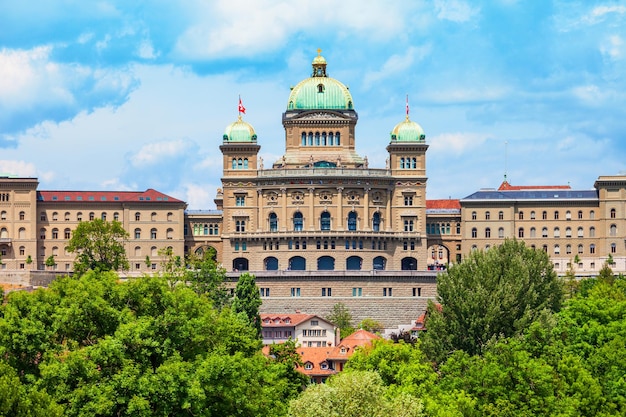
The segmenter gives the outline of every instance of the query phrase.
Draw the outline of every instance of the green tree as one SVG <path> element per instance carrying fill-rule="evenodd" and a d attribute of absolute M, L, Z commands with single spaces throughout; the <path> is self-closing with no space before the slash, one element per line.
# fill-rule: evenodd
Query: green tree
<path fill-rule="evenodd" d="M 374 333 L 381 333 L 384 328 L 384 326 L 378 321 L 371 318 L 365 318 L 359 323 L 358 328 L 361 329 Z"/>
<path fill-rule="evenodd" d="M 356 330 L 353 326 L 353 319 L 352 315 L 350 311 L 346 305 L 342 303 L 338 303 L 333 306 L 330 314 L 325 318 L 329 321 L 337 326 L 340 330 L 340 337 L 343 339 L 351 334 Z"/>
<path fill-rule="evenodd" d="M 219 309 L 230 304 L 232 298 L 228 289 L 225 285 L 226 279 L 226 270 L 218 264 L 215 258 L 215 249 L 211 248 L 210 250 L 203 252 L 201 256 L 192 254 L 187 257 L 187 267 L 185 279 L 191 288 L 198 294 L 206 294 L 213 302 L 215 307 Z"/>
<path fill-rule="evenodd" d="M 308 387 L 297 399 L 291 401 L 289 408 L 289 417 L 309 417 L 318 416 L 341 417 L 360 417 L 364 416 L 377 417 L 418 417 L 423 415 L 423 403 L 417 398 L 405 393 L 401 393 L 391 396 L 386 395 L 387 391 L 378 373 L 369 371 L 346 371 L 334 376 L 325 384 L 320 384 Z"/>
<path fill-rule="evenodd" d="M 259 290 L 256 284 L 254 275 L 245 273 L 240 276 L 235 289 L 235 296 L 232 304 L 232 308 L 234 312 L 242 314 L 246 317 L 248 321 L 257 331 L 257 334 L 260 338 L 261 332 L 261 321 L 259 313 L 259 308 L 262 303 Z"/>
<path fill-rule="evenodd" d="M 50 255 L 47 259 L 46 257 L 45 265 L 50 268 L 53 268 L 56 264 L 55 258 L 54 255 Z"/>
<path fill-rule="evenodd" d="M 463 350 L 471 355 L 482 352 L 491 339 L 519 334 L 541 315 L 544 310 L 559 311 L 563 298 L 562 284 L 554 271 L 548 255 L 544 251 L 527 248 L 522 241 L 505 240 L 502 244 L 487 251 L 474 251 L 462 263 L 451 266 L 449 270 L 439 275 L 437 281 L 437 299 L 442 308 L 438 310 L 433 303 L 429 303 L 427 326 L 428 330 L 423 337 L 422 347 L 429 357 L 437 362 L 443 361 L 452 351 Z"/>
<path fill-rule="evenodd" d="M 63 416 L 63 411 L 62 407 L 56 404 L 48 394 L 23 384 L 19 379 L 16 371 L 5 363 L 0 362 L 0 417 L 59 417 Z"/>
<path fill-rule="evenodd" d="M 89 269 L 93 270 L 104 271 L 128 269 L 129 265 L 124 247 L 124 242 L 129 236 L 122 226 L 118 221 L 109 222 L 99 219 L 86 222 L 81 222 L 74 231 L 66 247 L 68 251 L 77 253 L 77 257 L 74 265 L 74 270 L 77 275 L 82 275 Z"/>

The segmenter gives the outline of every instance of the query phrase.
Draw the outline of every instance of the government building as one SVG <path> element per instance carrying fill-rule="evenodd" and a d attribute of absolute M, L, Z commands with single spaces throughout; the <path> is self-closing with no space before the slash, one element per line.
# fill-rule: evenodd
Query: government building
<path fill-rule="evenodd" d="M 71 272 L 75 255 L 64 249 L 79 222 L 97 219 L 120 221 L 131 237 L 125 243 L 131 269 L 121 273 L 131 277 L 161 269 L 160 249 L 171 248 L 176 255 L 213 251 L 233 284 L 243 270 L 255 274 L 263 301 L 262 312 L 276 314 L 301 312 L 324 316 L 338 302 L 348 305 L 355 319 L 374 318 L 387 325 L 413 322 L 424 310 L 428 301 L 436 296 L 436 274 L 452 263 L 459 263 L 471 250 L 486 250 L 508 238 L 524 239 L 528 246 L 548 252 L 559 275 L 571 268 L 579 275 L 595 275 L 607 260 L 616 272 L 626 272 L 626 176 L 600 176 L 591 190 L 573 190 L 568 186 L 514 186 L 505 181 L 497 188 L 479 190 L 462 199 L 434 200 L 426 199 L 426 136 L 421 126 L 406 116 L 390 129 L 385 168 L 373 168 L 356 150 L 358 116 L 349 88 L 328 74 L 326 61 L 320 54 L 313 59 L 311 74 L 290 90 L 282 120 L 285 131 L 285 152 L 278 160 L 264 162 L 259 155 L 263 140 L 242 115 L 225 129 L 220 148 L 223 158 L 222 187 L 216 191 L 215 210 L 187 210 L 185 202 L 151 189 L 141 192 L 91 191 L 39 191 L 37 178 L 0 177 L 0 279 L 7 280 L 41 275 Z"/>

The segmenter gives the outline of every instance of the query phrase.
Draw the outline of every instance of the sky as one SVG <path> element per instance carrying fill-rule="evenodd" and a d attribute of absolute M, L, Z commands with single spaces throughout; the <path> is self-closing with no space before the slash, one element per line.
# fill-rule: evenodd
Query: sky
<path fill-rule="evenodd" d="M 370 168 L 384 168 L 391 129 L 404 119 L 408 94 L 411 119 L 424 127 L 427 144 L 427 199 L 463 198 L 482 188 L 497 188 L 505 177 L 513 185 L 569 185 L 575 189 L 592 189 L 597 176 L 626 174 L 626 1 L 420 0 L 405 1 L 321 0 L 150 0 L 0 0 L 0 174 L 39 178 L 41 190 L 157 190 L 187 202 L 189 209 L 212 209 L 222 173 L 220 146 L 225 127 L 236 120 L 239 96 L 247 110 L 244 119 L 254 126 L 266 167 L 284 154 L 285 134 L 281 121 L 291 87 L 311 75 L 311 62 L 319 47 L 328 63 L 327 73 L 349 86 L 359 118 L 356 133 L 357 154 L 368 157 Z"/>

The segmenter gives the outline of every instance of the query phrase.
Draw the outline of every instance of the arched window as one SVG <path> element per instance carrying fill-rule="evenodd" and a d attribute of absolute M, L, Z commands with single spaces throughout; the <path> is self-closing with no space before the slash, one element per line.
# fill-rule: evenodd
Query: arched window
<path fill-rule="evenodd" d="M 302 132 L 301 137 L 301 146 L 306 146 L 306 133 L 304 132 Z"/>
<path fill-rule="evenodd" d="M 568 238 L 570 238 L 572 235 L 572 231 L 571 227 L 567 227 L 565 232 L 565 236 Z"/>
<path fill-rule="evenodd" d="M 306 270 L 306 259 L 300 256 L 296 256 L 289 259 L 289 269 L 292 270 Z"/>
<path fill-rule="evenodd" d="M 66 228 L 64 231 L 64 239 L 70 239 L 71 237 L 71 230 L 70 228 Z"/>
<path fill-rule="evenodd" d="M 269 216 L 269 228 L 270 232 L 277 232 L 278 230 L 278 219 L 276 213 L 271 212 Z"/>
<path fill-rule="evenodd" d="M 411 168 L 416 169 L 417 167 L 417 160 L 416 158 L 412 158 L 411 163 L 412 163 Z"/>
<path fill-rule="evenodd" d="M 150 234 L 150 238 L 153 239 L 157 239 L 157 230 L 156 228 L 152 228 Z"/>
<path fill-rule="evenodd" d="M 474 210 L 471 214 L 471 218 L 472 220 L 476 220 L 477 218 L 477 214 Z"/>
<path fill-rule="evenodd" d="M 317 270 L 334 270 L 335 268 L 335 260 L 333 257 L 329 256 L 323 256 L 318 258 L 317 263 Z"/>
<path fill-rule="evenodd" d="M 335 141 L 337 146 L 340 146 L 341 145 L 340 140 L 340 132 L 336 132 L 335 135 Z"/>
<path fill-rule="evenodd" d="M 152 212 L 151 215 L 151 221 L 153 221 L 153 222 L 157 220 L 157 214 L 156 212 Z"/>
<path fill-rule="evenodd" d="M 559 255 L 560 253 L 560 247 L 558 244 L 554 246 L 554 253 L 555 255 Z"/>
<path fill-rule="evenodd" d="M 503 220 L 504 219 L 504 215 L 503 211 L 499 211 L 498 216 L 499 220 Z"/>
<path fill-rule="evenodd" d="M 583 254 L 584 248 L 582 244 L 579 244 L 578 247 L 578 254 Z"/>
<path fill-rule="evenodd" d="M 357 256 L 351 256 L 347 258 L 346 263 L 346 270 L 361 270 L 362 268 L 362 258 Z"/>
<path fill-rule="evenodd" d="M 141 229 L 137 228 L 136 228 L 134 232 L 134 238 L 136 239 L 140 239 L 141 237 Z"/>
<path fill-rule="evenodd" d="M 18 233 L 18 237 L 21 239 L 27 238 L 26 237 L 26 229 L 23 227 L 19 229 Z"/>
<path fill-rule="evenodd" d="M 518 214 L 518 218 L 519 220 L 523 220 L 524 218 L 524 212 L 522 211 L 521 210 Z"/>
<path fill-rule="evenodd" d="M 595 237 L 595 226 L 594 228 L 593 226 L 589 228 L 589 237 Z"/>
<path fill-rule="evenodd" d="M 353 231 L 357 230 L 357 215 L 355 211 L 351 211 L 348 215 L 348 229 L 349 231 Z"/>
<path fill-rule="evenodd" d="M 233 158 L 232 163 L 232 169 L 237 169 L 237 162 L 236 158 Z"/>
<path fill-rule="evenodd" d="M 385 258 L 381 256 L 378 256 L 373 259 L 373 269 L 376 270 L 385 270 L 386 266 L 386 260 Z"/>
<path fill-rule="evenodd" d="M 299 211 L 293 214 L 293 225 L 294 231 L 302 231 L 303 229 L 303 214 Z"/>
<path fill-rule="evenodd" d="M 490 238 L 491 236 L 491 232 L 490 228 L 486 228 L 485 231 L 485 238 Z"/>
<path fill-rule="evenodd" d="M 92 212 L 90 212 L 89 215 L 89 220 L 92 221 L 95 219 L 95 214 Z"/>
<path fill-rule="evenodd" d="M 249 165 L 249 162 L 247 158 L 244 158 L 243 161 L 243 169 L 248 169 Z"/>
<path fill-rule="evenodd" d="M 543 238 L 547 238 L 548 236 L 548 229 L 547 227 L 543 227 L 542 230 L 542 236 Z"/>
<path fill-rule="evenodd" d="M 487 211 L 485 213 L 485 220 L 490 220 L 490 213 L 491 212 Z"/>
<path fill-rule="evenodd" d="M 376 232 L 380 231 L 381 217 L 379 212 L 375 212 L 373 215 L 372 222 L 372 230 Z"/>
<path fill-rule="evenodd" d="M 518 238 L 524 238 L 524 228 L 521 228 L 521 226 L 518 230 Z"/>
<path fill-rule="evenodd" d="M 405 168 L 405 162 L 404 158 L 401 158 L 400 161 L 400 168 L 403 169 Z"/>
<path fill-rule="evenodd" d="M 24 211 L 20 211 L 19 214 L 19 220 L 25 220 L 25 213 Z"/>
<path fill-rule="evenodd" d="M 334 136 L 332 132 L 329 132 L 328 135 L 328 142 L 329 146 L 334 146 Z"/>
<path fill-rule="evenodd" d="M 279 268 L 279 263 L 277 258 L 275 257 L 267 257 L 264 262 L 265 266 L 265 270 L 278 270 Z"/>
<path fill-rule="evenodd" d="M 106 212 L 102 212 L 101 215 L 101 220 L 106 221 L 107 219 L 107 214 Z"/>
<path fill-rule="evenodd" d="M 172 228 L 168 228 L 166 231 L 166 239 L 173 239 L 173 234 L 174 232 Z"/>
<path fill-rule="evenodd" d="M 555 238 L 559 238 L 560 236 L 560 231 L 559 227 L 555 227 L 554 230 L 554 236 Z"/>
<path fill-rule="evenodd" d="M 315 146 L 320 146 L 320 136 L 319 132 L 315 132 Z"/>
<path fill-rule="evenodd" d="M 402 259 L 401 264 L 401 269 L 404 270 L 417 270 L 417 259 L 413 257 L 407 257 Z"/>
<path fill-rule="evenodd" d="M 326 132 L 323 132 L 322 135 L 322 146 L 327 146 L 327 136 Z"/>
<path fill-rule="evenodd" d="M 472 228 L 471 233 L 471 237 L 473 238 L 477 238 L 477 228 Z"/>
<path fill-rule="evenodd" d="M 53 228 L 52 231 L 52 239 L 58 239 L 58 230 L 57 228 Z"/>
<path fill-rule="evenodd" d="M 135 215 L 135 221 L 140 221 L 141 217 L 141 214 L 138 212 L 136 212 Z"/>
<path fill-rule="evenodd" d="M 617 234 L 617 226 L 615 224 L 611 224 L 610 227 L 610 236 L 616 236 Z"/>
<path fill-rule="evenodd" d="M 9 237 L 8 229 L 4 227 L 1 229 L 0 230 L 0 238 L 4 239 L 8 239 Z"/>
<path fill-rule="evenodd" d="M 531 227 L 530 232 L 530 237 L 532 238 L 536 237 L 536 231 L 535 227 Z"/>
<path fill-rule="evenodd" d="M 248 264 L 248 260 L 245 258 L 235 258 L 233 261 L 233 270 L 238 271 L 246 271 L 249 269 Z"/>
<path fill-rule="evenodd" d="M 580 238 L 584 237 L 584 231 L 583 227 L 578 227 L 577 232 L 577 236 Z"/>
<path fill-rule="evenodd" d="M 321 214 L 320 219 L 320 229 L 324 231 L 327 231 L 331 229 L 331 216 L 329 212 L 326 211 Z"/>
<path fill-rule="evenodd" d="M 141 248 L 140 246 L 136 246 L 134 250 L 134 255 L 137 257 L 141 256 Z"/>
<path fill-rule="evenodd" d="M 498 230 L 498 237 L 501 239 L 505 238 L 504 237 L 504 228 L 502 227 L 501 226 Z"/>
<path fill-rule="evenodd" d="M 308 140 L 309 146 L 313 146 L 313 134 L 314 133 L 310 132 L 308 134 Z"/>
<path fill-rule="evenodd" d="M 535 211 L 531 211 L 530 215 L 530 219 L 533 220 L 536 218 Z"/>
<path fill-rule="evenodd" d="M 616 219 L 616 210 L 615 208 L 611 208 L 610 213 L 610 218 L 614 219 L 615 217 Z"/>

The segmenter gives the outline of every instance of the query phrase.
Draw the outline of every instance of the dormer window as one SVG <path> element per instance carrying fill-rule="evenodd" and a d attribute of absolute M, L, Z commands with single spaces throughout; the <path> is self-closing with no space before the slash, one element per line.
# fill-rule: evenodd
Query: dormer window
<path fill-rule="evenodd" d="M 312 370 L 313 368 L 313 364 L 311 362 L 307 362 L 306 364 L 305 362 L 304 368 L 307 370 Z"/>
<path fill-rule="evenodd" d="M 320 83 L 320 84 L 317 85 L 318 93 L 323 93 L 324 91 L 324 85 Z"/>

